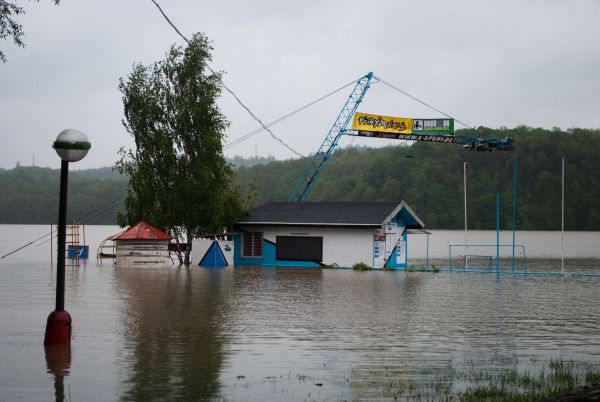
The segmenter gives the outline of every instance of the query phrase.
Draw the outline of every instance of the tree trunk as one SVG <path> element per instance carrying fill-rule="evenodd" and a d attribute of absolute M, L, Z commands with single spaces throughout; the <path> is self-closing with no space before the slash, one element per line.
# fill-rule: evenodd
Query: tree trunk
<path fill-rule="evenodd" d="M 183 266 L 184 261 L 182 257 L 182 254 L 178 246 L 178 250 L 176 253 L 177 257 L 178 257 L 180 267 L 182 264 Z M 180 234 L 176 234 L 175 238 L 177 242 L 177 244 L 181 244 L 181 239 L 179 235 Z"/>
<path fill-rule="evenodd" d="M 186 235 L 187 241 L 185 253 L 185 257 L 184 264 L 187 266 L 191 265 L 190 264 L 190 254 L 192 246 L 192 240 L 189 234 L 189 231 L 187 231 Z"/>

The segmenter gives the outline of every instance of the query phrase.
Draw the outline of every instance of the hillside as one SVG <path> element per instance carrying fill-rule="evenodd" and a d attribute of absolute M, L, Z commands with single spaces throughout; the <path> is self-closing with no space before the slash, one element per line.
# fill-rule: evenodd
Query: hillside
<path fill-rule="evenodd" d="M 495 137 L 514 137 L 516 149 L 510 152 L 477 152 L 464 150 L 458 145 L 417 143 L 407 147 L 389 139 L 389 146 L 382 148 L 351 148 L 336 151 L 313 188 L 308 200 L 407 201 L 430 228 L 459 229 L 463 227 L 463 161 L 468 163 L 468 195 L 469 227 L 473 229 L 495 229 L 495 198 L 497 192 L 501 194 L 501 220 L 503 229 L 511 228 L 512 213 L 513 163 L 518 160 L 517 204 L 518 208 L 518 229 L 560 230 L 561 178 L 561 157 L 566 157 L 566 230 L 600 230 L 600 130 L 572 129 L 567 131 L 535 129 L 520 127 L 514 129 L 480 129 L 480 133 Z M 59 170 L 35 167 L 17 167 L 9 170 L 0 170 L 0 223 L 51 223 L 57 220 Z M 68 220 L 92 214 L 87 223 L 113 224 L 121 202 L 114 202 L 125 195 L 126 179 L 107 167 L 70 172 Z M 300 177 L 308 160 L 288 160 L 284 161 L 252 160 L 246 164 L 239 156 L 236 160 L 236 178 L 245 193 L 254 182 L 258 192 L 257 204 L 273 200 L 287 200 L 294 184 Z M 104 214 L 92 213 L 111 203 Z M 468 135 L 469 131 L 462 130 L 457 135 Z"/>
<path fill-rule="evenodd" d="M 13 169 L 0 171 L 0 187 L 2 191 L 0 195 L 0 223 L 27 224 L 45 224 L 56 223 L 58 216 L 58 207 L 60 170 L 47 168 L 18 166 Z M 75 170 L 69 172 L 69 194 L 67 220 L 88 216 L 85 223 L 96 224 L 114 224 L 117 210 L 120 202 L 113 203 L 124 195 L 127 183 L 126 179 L 113 172 L 111 168 L 99 168 L 101 169 Z"/>
<path fill-rule="evenodd" d="M 352 200 L 395 201 L 406 200 L 430 228 L 460 228 L 464 226 L 463 203 L 463 162 L 468 162 L 468 212 L 469 226 L 474 229 L 495 229 L 495 200 L 497 191 L 501 196 L 501 220 L 503 228 L 510 228 L 512 218 L 513 162 L 518 160 L 518 176 L 517 185 L 518 225 L 520 229 L 555 230 L 560 228 L 561 182 L 561 157 L 566 157 L 565 221 L 567 230 L 600 230 L 600 130 L 574 129 L 568 131 L 535 129 L 520 127 L 510 130 L 480 129 L 480 133 L 493 137 L 514 137 L 516 149 L 510 152 L 479 152 L 463 150 L 460 146 L 418 142 L 410 146 L 398 146 L 390 139 L 390 146 L 378 149 L 356 148 L 337 150 L 319 178 L 307 200 Z M 303 171 L 306 161 L 293 160 L 237 169 L 238 180 L 246 191 L 250 182 L 255 181 L 258 191 L 258 203 L 274 200 L 287 200 L 293 185 Z M 461 130 L 458 135 L 468 135 L 471 131 Z"/>

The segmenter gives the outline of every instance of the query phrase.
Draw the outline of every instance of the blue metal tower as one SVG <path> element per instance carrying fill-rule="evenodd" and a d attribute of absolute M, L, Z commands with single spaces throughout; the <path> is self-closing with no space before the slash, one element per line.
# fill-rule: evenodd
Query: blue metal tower
<path fill-rule="evenodd" d="M 337 145 L 340 137 L 346 129 L 369 87 L 374 73 L 370 72 L 358 80 L 354 88 L 345 104 L 332 126 L 320 147 L 314 155 L 301 178 L 296 184 L 289 198 L 289 201 L 303 201 L 308 195 L 317 177 L 322 170 L 332 154 L 334 149 Z"/>

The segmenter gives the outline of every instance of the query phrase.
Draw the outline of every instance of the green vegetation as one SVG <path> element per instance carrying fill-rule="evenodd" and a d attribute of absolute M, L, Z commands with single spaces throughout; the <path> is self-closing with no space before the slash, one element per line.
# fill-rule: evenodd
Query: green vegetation
<path fill-rule="evenodd" d="M 573 393 L 583 388 L 597 383 L 589 380 L 600 376 L 600 365 L 596 363 L 556 360 L 552 360 L 545 366 L 535 362 L 529 370 L 502 367 L 489 369 L 478 369 L 468 364 L 461 368 L 454 367 L 450 364 L 446 367 L 422 368 L 412 372 L 411 377 L 419 380 L 395 379 L 396 371 L 383 368 L 375 388 L 385 397 L 409 401 L 456 401 L 467 402 L 498 401 L 531 402 Z"/>
<path fill-rule="evenodd" d="M 21 47 L 26 47 L 23 39 L 24 33 L 21 25 L 17 22 L 16 17 L 25 13 L 25 10 L 21 7 L 17 1 L 9 0 L 0 0 L 0 39 L 12 39 L 15 45 Z M 5 62 L 7 61 L 5 52 L 0 49 L 0 61 Z M 60 0 L 52 0 L 53 3 L 57 5 L 60 3 Z"/>
<path fill-rule="evenodd" d="M 204 234 L 221 232 L 235 223 L 245 211 L 241 195 L 233 186 L 233 169 L 223 156 L 223 141 L 225 130 L 229 124 L 216 103 L 221 90 L 220 75 L 206 67 L 211 58 L 211 47 L 207 38 L 201 34 L 195 34 L 185 48 L 172 46 L 165 59 L 148 66 L 136 63 L 126 80 L 121 79 L 119 89 L 123 96 L 125 118 L 123 122 L 127 131 L 135 140 L 136 149 L 120 150 L 121 159 L 115 164 L 118 171 L 129 176 L 127 194 L 124 202 L 125 210 L 117 219 L 122 226 L 135 224 L 142 219 L 171 233 L 179 241 L 187 242 L 184 264 L 188 265 L 192 238 Z"/>
<path fill-rule="evenodd" d="M 359 263 L 355 263 L 352 267 L 354 270 L 361 271 L 369 271 L 373 270 L 373 268 L 367 264 L 363 262 L 357 262 Z"/>
<path fill-rule="evenodd" d="M 55 169 L 35 167 L 22 167 L 18 166 L 10 170 L 0 170 L 0 223 L 25 224 L 45 224 L 56 223 L 58 218 L 58 208 L 60 169 Z M 86 216 L 85 222 L 91 224 L 114 224 L 126 186 L 126 181 L 114 173 L 111 168 L 103 168 L 82 171 L 74 170 L 69 172 L 69 196 L 67 222 Z"/>
<path fill-rule="evenodd" d="M 491 137 L 501 138 L 509 136 L 515 139 L 515 150 L 508 152 L 482 152 L 468 151 L 456 144 L 416 143 L 411 146 L 398 146 L 393 140 L 389 140 L 391 146 L 377 149 L 365 148 L 342 149 L 335 152 L 330 161 L 319 177 L 309 197 L 309 201 L 331 200 L 352 201 L 406 201 L 430 228 L 443 229 L 462 228 L 464 224 L 463 209 L 463 162 L 467 162 L 469 227 L 473 229 L 495 229 L 495 194 L 501 193 L 501 224 L 504 229 L 510 228 L 512 217 L 513 161 L 518 160 L 517 206 L 517 227 L 526 230 L 560 230 L 561 184 L 561 157 L 566 157 L 565 222 L 566 230 L 600 230 L 600 130 L 572 129 L 567 131 L 536 129 L 521 126 L 513 129 L 495 129 L 480 128 L 478 133 Z M 258 204 L 273 200 L 287 200 L 294 183 L 301 175 L 306 165 L 307 160 L 290 160 L 236 169 L 238 180 L 244 190 L 252 180 L 256 181 Z M 460 130 L 456 135 L 471 135 L 472 130 Z"/>
<path fill-rule="evenodd" d="M 600 130 L 576 129 L 565 131 L 518 127 L 510 130 L 482 129 L 482 133 L 495 137 L 513 136 L 516 150 L 508 152 L 477 152 L 464 150 L 458 145 L 416 143 L 411 146 L 400 146 L 391 139 L 388 147 L 376 149 L 366 148 L 343 149 L 335 152 L 330 162 L 318 179 L 308 200 L 334 200 L 407 201 L 429 228 L 454 229 L 463 227 L 463 162 L 468 162 L 468 180 L 469 226 L 473 229 L 495 229 L 495 192 L 501 193 L 501 224 L 504 229 L 509 229 L 512 221 L 512 195 L 513 161 L 518 160 L 517 228 L 529 230 L 560 230 L 561 157 L 566 157 L 565 225 L 567 230 L 600 230 Z M 59 171 L 32 167 L 18 167 L 10 170 L 0 170 L 0 223 L 49 223 L 56 221 Z M 257 204 L 273 200 L 287 200 L 293 185 L 306 167 L 307 160 L 268 161 L 255 159 L 258 164 L 248 167 L 237 157 L 235 175 L 244 193 L 248 193 L 255 185 L 257 193 Z M 105 168 L 91 171 L 74 171 L 70 173 L 69 218 L 81 216 L 124 195 L 124 179 Z M 114 224 L 116 214 L 112 211 L 88 222 Z M 462 130 L 458 134 L 465 135 L 471 132 Z"/>
<path fill-rule="evenodd" d="M 543 368 L 537 373 L 529 371 L 519 371 L 515 369 L 505 369 L 495 372 L 477 372 L 457 373 L 456 380 L 462 380 L 473 384 L 461 394 L 461 401 L 471 402 L 488 400 L 509 401 L 537 401 L 543 398 L 548 398 L 576 391 L 587 385 L 593 385 L 588 379 L 600 376 L 600 365 L 591 363 L 557 360 L 551 360 L 548 366 Z"/>

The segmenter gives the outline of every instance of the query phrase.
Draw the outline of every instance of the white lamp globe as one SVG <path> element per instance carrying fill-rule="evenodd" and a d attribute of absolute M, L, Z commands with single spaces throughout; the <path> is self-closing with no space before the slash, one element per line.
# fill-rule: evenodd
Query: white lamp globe
<path fill-rule="evenodd" d="M 74 129 L 66 129 L 57 136 L 56 140 L 52 145 L 61 159 L 68 162 L 77 162 L 85 157 L 91 147 L 91 144 L 85 134 L 78 130 Z"/>

